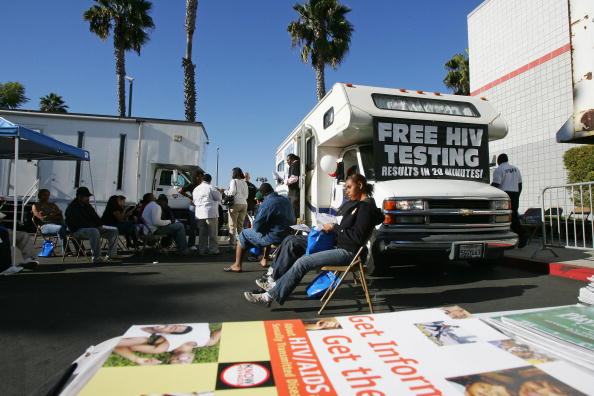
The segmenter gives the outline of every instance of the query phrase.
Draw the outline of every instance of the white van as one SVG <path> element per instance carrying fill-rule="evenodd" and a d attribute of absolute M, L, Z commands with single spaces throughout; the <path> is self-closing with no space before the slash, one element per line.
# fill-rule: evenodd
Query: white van
<path fill-rule="evenodd" d="M 373 254 L 367 265 L 372 273 L 380 273 L 391 261 L 386 259 L 398 253 L 416 255 L 434 253 L 446 255 L 452 260 L 463 259 L 491 263 L 502 256 L 504 249 L 513 248 L 518 242 L 518 236 L 510 230 L 511 214 L 509 197 L 502 191 L 490 185 L 488 142 L 506 137 L 507 125 L 496 110 L 483 98 L 336 83 L 276 150 L 276 171 L 281 175 L 287 171 L 286 154 L 295 153 L 301 158 L 301 193 L 300 208 L 301 218 L 309 224 L 317 213 L 333 213 L 344 201 L 344 181 L 351 173 L 361 173 L 374 185 L 376 202 L 383 210 L 386 219 L 377 229 L 372 239 Z M 282 193 L 286 186 L 280 185 L 276 189 Z"/>
<path fill-rule="evenodd" d="M 202 123 L 149 118 L 133 118 L 88 114 L 68 113 L 64 114 L 25 110 L 10 110 L 0 109 L 0 116 L 14 123 L 34 130 L 63 142 L 89 150 L 91 162 L 59 161 L 19 161 L 19 190 L 16 194 L 21 197 L 38 188 L 48 188 L 54 201 L 64 209 L 73 198 L 77 187 L 86 186 L 95 194 L 93 202 L 101 215 L 109 197 L 114 194 L 126 196 L 128 203 L 138 203 L 145 193 L 151 192 L 156 195 L 165 194 L 169 200 L 169 204 L 179 218 L 185 218 L 191 200 L 179 194 L 178 188 L 190 182 L 193 171 L 202 170 L 206 161 L 206 148 L 208 144 L 208 136 Z M 0 195 L 13 196 L 12 178 L 13 167 L 10 160 L 0 160 Z"/>

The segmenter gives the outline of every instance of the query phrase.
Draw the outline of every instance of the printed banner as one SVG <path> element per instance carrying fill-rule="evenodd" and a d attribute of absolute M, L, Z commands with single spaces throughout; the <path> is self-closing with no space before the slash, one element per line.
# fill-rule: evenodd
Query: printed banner
<path fill-rule="evenodd" d="M 471 180 L 489 182 L 488 125 L 436 122 L 417 120 L 374 117 L 373 123 L 374 131 L 374 163 L 376 180 L 384 180 L 414 178 L 439 178 Z"/>
<path fill-rule="evenodd" d="M 208 395 L 349 396 L 421 395 L 426 396 L 455 395 L 581 395 L 594 394 L 594 373 L 582 371 L 539 350 L 507 337 L 459 307 L 453 307 L 307 320 L 287 320 L 258 322 L 198 323 L 133 326 L 119 341 L 118 346 L 79 395 L 148 395 L 155 396 L 178 395 Z"/>

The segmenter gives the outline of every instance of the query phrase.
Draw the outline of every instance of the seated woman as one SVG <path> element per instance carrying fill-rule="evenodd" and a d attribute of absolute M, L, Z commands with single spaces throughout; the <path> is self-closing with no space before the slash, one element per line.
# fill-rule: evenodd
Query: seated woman
<path fill-rule="evenodd" d="M 376 207 L 375 202 L 371 196 L 373 192 L 373 186 L 367 183 L 366 179 L 361 174 L 352 174 L 347 180 L 345 186 L 347 195 L 350 200 L 341 206 L 340 211 L 345 214 L 339 224 L 324 224 L 324 232 L 335 232 L 337 236 L 337 244 L 336 249 L 323 251 L 299 258 L 284 275 L 280 277 L 269 291 L 262 293 L 245 292 L 244 297 L 248 302 L 269 305 L 273 300 L 282 305 L 308 271 L 326 266 L 339 266 L 348 265 L 353 259 L 360 247 L 364 245 L 376 225 L 384 219 L 380 210 Z"/>
<path fill-rule="evenodd" d="M 125 197 L 121 196 L 113 195 L 109 199 L 101 219 L 104 225 L 115 227 L 118 229 L 119 234 L 124 235 L 126 239 L 126 246 L 129 248 L 138 246 L 138 239 L 135 223 L 125 220 L 129 214 L 129 209 L 125 207 Z"/>

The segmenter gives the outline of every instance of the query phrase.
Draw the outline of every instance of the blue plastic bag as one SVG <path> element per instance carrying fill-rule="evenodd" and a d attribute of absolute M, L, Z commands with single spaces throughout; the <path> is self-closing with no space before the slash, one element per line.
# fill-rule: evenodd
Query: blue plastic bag
<path fill-rule="evenodd" d="M 256 247 L 251 247 L 249 251 L 253 254 L 257 256 L 261 254 L 262 252 L 260 248 Z"/>
<path fill-rule="evenodd" d="M 50 257 L 56 245 L 53 241 L 45 240 L 44 240 L 41 251 L 38 255 L 38 257 Z"/>
<path fill-rule="evenodd" d="M 321 297 L 330 286 L 335 280 L 336 276 L 333 272 L 329 271 L 323 271 L 307 286 L 306 291 L 308 297 L 312 298 L 316 298 Z"/>
<path fill-rule="evenodd" d="M 312 229 L 308 235 L 308 245 L 306 249 L 306 255 L 310 255 L 317 252 L 333 249 L 335 244 L 334 240 L 335 236 L 333 232 L 331 233 L 326 233 L 322 230 L 319 230 L 312 226 Z"/>

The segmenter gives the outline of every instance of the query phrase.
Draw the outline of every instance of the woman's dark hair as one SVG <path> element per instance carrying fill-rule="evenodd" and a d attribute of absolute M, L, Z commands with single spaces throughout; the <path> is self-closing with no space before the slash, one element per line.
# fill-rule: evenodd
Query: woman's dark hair
<path fill-rule="evenodd" d="M 203 178 L 203 182 L 204 181 L 208 183 L 210 183 L 212 180 L 212 176 L 209 174 L 204 174 Z"/>
<path fill-rule="evenodd" d="M 351 179 L 354 183 L 363 185 L 362 186 L 362 192 L 368 196 L 372 196 L 373 195 L 374 187 L 373 185 L 368 183 L 366 179 L 363 175 L 356 173 L 351 175 L 346 179 Z"/>
<path fill-rule="evenodd" d="M 171 334 L 181 335 L 182 334 L 186 334 L 192 331 L 192 327 L 190 326 L 186 326 L 186 329 L 182 331 L 178 332 L 171 332 Z"/>
<path fill-rule="evenodd" d="M 118 197 L 119 199 L 124 201 L 124 202 L 126 201 L 126 197 L 122 195 L 119 195 Z"/>
<path fill-rule="evenodd" d="M 49 190 L 47 189 L 40 189 L 38 192 L 37 197 L 38 195 L 38 199 L 40 199 L 42 194 L 46 192 L 49 193 Z"/>
<path fill-rule="evenodd" d="M 122 208 L 120 204 L 119 203 L 119 196 L 117 195 L 112 195 L 108 200 L 105 209 L 105 213 L 111 213 L 117 210 L 121 210 Z"/>
<path fill-rule="evenodd" d="M 166 195 L 164 194 L 160 194 L 157 198 L 157 202 L 161 202 L 167 204 L 168 204 L 168 199 Z"/>
<path fill-rule="evenodd" d="M 290 154 L 288 154 L 287 157 L 289 159 L 292 161 L 297 160 L 299 160 L 299 157 L 296 155 L 292 153 Z"/>
<path fill-rule="evenodd" d="M 240 167 L 236 167 L 232 169 L 232 178 L 235 179 L 243 179 L 245 178 L 243 172 Z"/>

